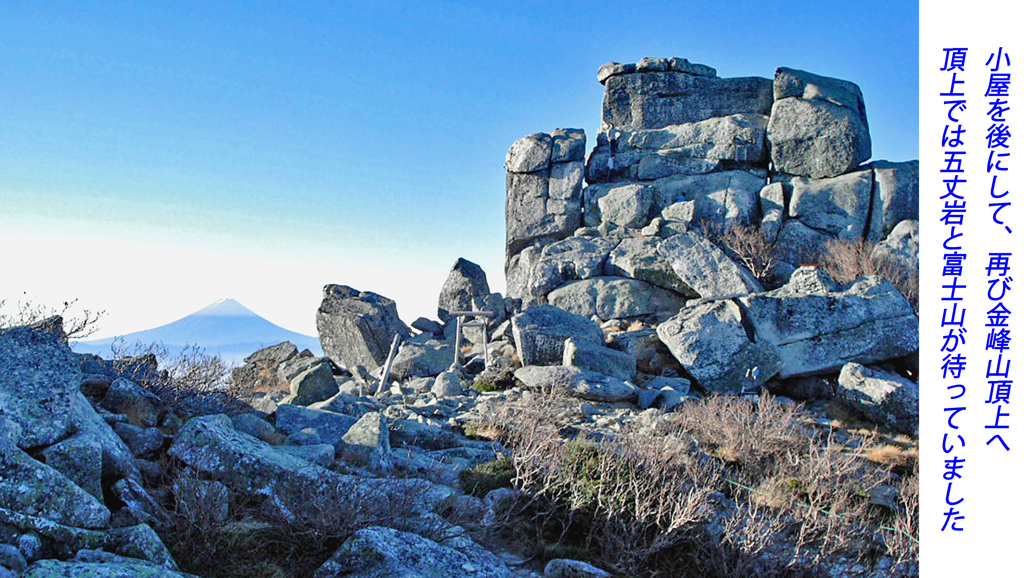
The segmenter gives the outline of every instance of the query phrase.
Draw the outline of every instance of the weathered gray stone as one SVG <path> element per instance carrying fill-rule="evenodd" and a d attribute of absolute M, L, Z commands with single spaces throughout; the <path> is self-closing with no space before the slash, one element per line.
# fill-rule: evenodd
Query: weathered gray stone
<path fill-rule="evenodd" d="M 782 363 L 771 344 L 753 340 L 744 324 L 741 309 L 731 299 L 699 303 L 682 309 L 678 315 L 659 325 L 657 331 L 658 335 L 687 372 L 706 391 L 724 393 L 740 393 L 744 385 L 744 377 L 747 371 L 754 367 L 760 367 L 759 385 L 778 373 Z"/>
<path fill-rule="evenodd" d="M 471 310 L 474 298 L 488 296 L 490 291 L 486 275 L 480 266 L 460 257 L 451 269 L 438 297 L 438 316 L 441 322 L 447 322 L 451 311 L 466 311 Z"/>
<path fill-rule="evenodd" d="M 613 575 L 608 572 L 582 561 L 566 559 L 553 559 L 545 566 L 544 573 L 544 578 L 611 578 Z"/>
<path fill-rule="evenodd" d="M 284 445 L 289 446 L 297 446 L 316 445 L 321 443 L 322 441 L 318 433 L 313 428 L 308 428 L 291 434 L 286 437 L 284 441 Z"/>
<path fill-rule="evenodd" d="M 685 304 L 686 299 L 678 294 L 642 281 L 617 277 L 596 277 L 590 279 L 570 282 L 548 294 L 547 299 L 551 305 L 585 317 L 597 316 L 602 319 L 618 319 L 640 317 L 659 312 L 676 311 Z"/>
<path fill-rule="evenodd" d="M 75 484 L 55 469 L 37 461 L 16 447 L 0 444 L 0 507 L 34 517 L 41 517 L 62 525 L 84 528 L 104 528 L 110 520 L 110 513 L 100 500 Z"/>
<path fill-rule="evenodd" d="M 805 268 L 795 272 L 787 285 L 773 291 L 741 298 L 760 339 L 774 345 L 782 359 L 781 378 L 835 372 L 848 362 L 871 363 L 904 356 L 916 350 L 918 342 L 918 320 L 908 302 L 891 283 L 875 276 L 861 279 L 844 291 L 832 291 L 818 283 L 805 283 L 802 278 L 821 274 L 815 268 Z"/>
<path fill-rule="evenodd" d="M 11 576 L 16 577 L 17 574 L 25 570 L 27 566 L 27 562 L 25 558 L 21 553 L 16 546 L 4 543 L 0 543 L 0 570 L 7 570 L 12 572 Z"/>
<path fill-rule="evenodd" d="M 845 403 L 872 421 L 901 432 L 913 435 L 917 434 L 919 413 L 919 385 L 900 376 L 882 370 L 866 367 L 858 363 L 849 363 L 844 365 L 840 373 L 838 394 Z"/>
<path fill-rule="evenodd" d="M 802 178 L 791 179 L 792 192 L 789 207 L 789 217 L 800 221 L 803 225 L 841 240 L 853 241 L 865 236 L 871 202 L 873 173 L 870 169 L 818 180 Z"/>
<path fill-rule="evenodd" d="M 600 83 L 604 84 L 607 79 L 612 76 L 626 74 L 631 74 L 636 72 L 636 64 L 622 64 L 615 62 L 603 64 L 599 69 L 597 78 Z"/>
<path fill-rule="evenodd" d="M 609 254 L 604 267 L 604 275 L 633 278 L 690 297 L 697 296 L 676 274 L 667 260 L 657 250 L 660 240 L 656 238 L 627 238 L 621 240 Z"/>
<path fill-rule="evenodd" d="M 315 572 L 314 578 L 397 578 L 509 578 L 511 574 L 503 562 L 495 555 L 469 541 L 459 549 L 446 546 L 415 534 L 382 527 L 370 527 L 359 530 L 348 539 L 334 555 Z"/>
<path fill-rule="evenodd" d="M 40 560 L 29 567 L 25 573 L 21 574 L 21 578 L 185 578 L 189 576 L 170 569 L 142 561 L 132 562 L 119 562 L 115 563 L 47 560 Z"/>
<path fill-rule="evenodd" d="M 164 436 L 161 430 L 155 427 L 143 428 L 127 423 L 114 423 L 111 427 L 126 444 L 135 456 L 143 456 L 162 448 L 164 441 Z"/>
<path fill-rule="evenodd" d="M 775 243 L 781 229 L 787 212 L 784 185 L 780 182 L 773 182 L 763 187 L 759 194 L 762 219 L 760 225 L 761 231 L 770 243 Z"/>
<path fill-rule="evenodd" d="M 859 87 L 853 82 L 823 76 L 796 69 L 781 67 L 776 70 L 773 85 L 773 95 L 775 100 L 794 97 L 810 101 L 821 100 L 856 110 L 863 114 L 864 104 L 862 93 Z"/>
<path fill-rule="evenodd" d="M 459 437 L 452 432 L 433 425 L 407 419 L 399 419 L 394 422 L 392 429 L 396 442 L 402 445 L 415 446 L 430 450 L 440 450 L 459 446 Z"/>
<path fill-rule="evenodd" d="M 21 428 L 17 445 L 25 449 L 51 444 L 65 435 L 70 425 L 70 407 L 73 396 L 77 394 L 82 375 L 77 361 L 69 348 L 51 334 L 24 327 L 20 327 L 0 332 L 0 419 L 6 418 Z"/>
<path fill-rule="evenodd" d="M 103 450 L 99 441 L 86 435 L 80 433 L 65 439 L 43 450 L 41 455 L 46 464 L 59 472 L 76 485 L 83 489 L 102 503 L 103 497 L 101 482 L 103 471 Z"/>
<path fill-rule="evenodd" d="M 579 399 L 604 402 L 633 401 L 641 390 L 633 384 L 620 379 L 575 367 L 563 366 L 533 366 L 527 365 L 515 371 L 515 378 L 529 388 L 545 391 L 561 391 Z"/>
<path fill-rule="evenodd" d="M 613 335 L 610 347 L 628 354 L 636 360 L 638 370 L 651 374 L 659 374 L 665 369 L 675 369 L 679 367 L 678 363 L 663 342 L 658 337 L 655 328 L 644 328 L 639 330 L 629 331 Z"/>
<path fill-rule="evenodd" d="M 362 365 L 372 370 L 384 363 L 388 354 L 393 336 L 408 337 L 412 334 L 398 316 L 397 309 L 394 301 L 371 292 L 360 292 L 344 285 L 327 285 L 324 289 L 324 298 L 317 312 L 317 328 L 324 352 L 334 363 L 347 368 Z"/>
<path fill-rule="evenodd" d="M 334 445 L 337 448 L 341 448 L 343 437 L 356 422 L 358 418 L 333 412 L 292 405 L 283 405 L 278 408 L 276 425 L 278 430 L 285 435 L 290 435 L 308 429 L 316 431 L 322 442 Z"/>
<path fill-rule="evenodd" d="M 111 412 L 124 414 L 128 416 L 130 420 L 141 426 L 150 427 L 158 425 L 161 412 L 162 402 L 159 397 L 133 381 L 123 378 L 119 378 L 112 383 L 100 405 Z"/>
<path fill-rule="evenodd" d="M 919 223 L 915 220 L 907 220 L 901 222 L 894 227 L 889 235 L 881 242 L 876 245 L 872 251 L 871 257 L 875 260 L 894 263 L 906 274 L 916 274 L 919 269 Z"/>
<path fill-rule="evenodd" d="M 337 395 L 325 401 L 307 406 L 311 409 L 322 410 L 352 416 L 357 418 L 372 411 L 376 411 L 378 407 L 368 399 L 353 393 L 345 392 L 339 392 Z M 378 384 L 373 384 L 374 388 Z"/>
<path fill-rule="evenodd" d="M 132 524 L 147 524 L 153 527 L 162 527 L 168 520 L 170 515 L 163 507 L 143 486 L 140 482 L 129 479 L 122 479 L 114 483 L 110 488 L 112 493 L 125 506 L 116 512 L 115 518 L 117 523 L 112 520 L 112 525 L 123 526 L 128 521 L 132 521 Z"/>
<path fill-rule="evenodd" d="M 622 227 L 638 228 L 648 223 L 652 214 L 654 200 L 654 192 L 649 185 L 631 183 L 627 184 L 597 185 L 588 186 L 583 192 L 585 210 L 584 215 L 584 225 L 597 226 L 606 222 Z"/>
<path fill-rule="evenodd" d="M 253 413 L 245 413 L 231 416 L 231 420 L 234 428 L 241 432 L 257 438 L 266 440 L 275 434 L 276 431 L 273 425 L 258 415 Z"/>
<path fill-rule="evenodd" d="M 775 86 L 775 98 L 768 127 L 768 138 L 771 144 L 771 157 L 777 169 L 785 173 L 816 178 L 834 177 L 849 171 L 871 157 L 871 140 L 861 91 L 855 84 L 791 69 L 781 68 L 776 71 Z"/>
<path fill-rule="evenodd" d="M 534 245 L 524 248 L 513 256 L 506 258 L 505 266 L 506 288 L 509 299 L 521 303 L 521 308 L 527 308 L 539 303 L 539 295 L 535 295 L 531 287 L 534 271 L 545 247 Z"/>
<path fill-rule="evenodd" d="M 403 380 L 419 377 L 434 377 L 449 367 L 454 359 L 454 351 L 451 345 L 437 340 L 431 340 L 421 344 L 407 342 L 402 344 L 392 366 L 392 375 L 394 379 Z"/>
<path fill-rule="evenodd" d="M 444 326 L 437 321 L 425 318 L 426 317 L 419 317 L 411 324 L 412 328 L 427 334 L 438 335 L 443 333 Z"/>
<path fill-rule="evenodd" d="M 580 237 L 572 237 L 545 246 L 529 272 L 527 280 L 523 284 L 522 296 L 542 297 L 558 287 L 570 281 L 590 278 L 601 274 L 610 251 L 617 243 L 613 240 L 599 237 L 591 239 Z"/>
<path fill-rule="evenodd" d="M 586 153 L 586 138 L 584 129 L 556 129 L 551 132 L 552 144 L 551 163 L 563 163 L 583 161 Z"/>
<path fill-rule="evenodd" d="M 334 461 L 336 454 L 335 447 L 329 444 L 311 444 L 307 445 L 290 445 L 280 446 L 280 450 L 293 456 L 297 457 L 326 468 L 330 466 Z"/>
<path fill-rule="evenodd" d="M 80 548 L 99 548 L 104 542 L 105 534 L 101 531 L 84 529 L 63 525 L 43 517 L 32 516 L 0 507 L 0 523 L 7 527 L 15 528 L 24 532 L 16 541 L 19 550 L 28 562 L 36 561 L 45 553 L 42 538 L 48 539 L 61 556 L 71 556 Z"/>
<path fill-rule="evenodd" d="M 231 375 L 232 382 L 235 386 L 260 388 L 264 390 L 279 387 L 283 385 L 280 380 L 276 378 L 276 369 L 282 363 L 297 356 L 299 352 L 295 345 L 287 341 L 276 345 L 261 349 L 245 358 L 245 364 L 233 369 Z"/>
<path fill-rule="evenodd" d="M 338 393 L 338 386 L 329 363 L 321 362 L 313 365 L 293 378 L 289 383 L 290 395 L 287 402 L 296 405 L 307 405 L 329 399 Z"/>
<path fill-rule="evenodd" d="M 625 132 L 622 140 L 627 147 L 652 151 L 672 152 L 677 157 L 715 161 L 730 161 L 739 163 L 766 164 L 766 147 L 765 138 L 769 116 L 761 114 L 737 114 L 723 117 L 716 117 L 692 123 L 666 125 L 660 128 Z"/>
<path fill-rule="evenodd" d="M 517 350 L 523 365 L 558 364 L 562 362 L 565 340 L 571 337 L 578 343 L 588 342 L 597 345 L 604 344 L 604 333 L 598 325 L 589 319 L 549 305 L 540 305 L 526 310 L 512 318 L 512 327 Z"/>
<path fill-rule="evenodd" d="M 691 288 L 692 292 L 706 299 L 734 296 L 763 291 L 762 287 L 750 272 L 735 263 L 720 249 L 703 236 L 695 233 L 681 233 L 665 239 L 658 245 L 658 253 L 665 258 L 681 281 Z"/>
<path fill-rule="evenodd" d="M 363 415 L 345 434 L 342 439 L 345 443 L 345 450 L 347 454 L 356 453 L 368 467 L 377 472 L 385 473 L 390 471 L 394 464 L 390 443 L 389 432 L 387 422 L 383 414 L 378 412 L 373 412 Z"/>
<path fill-rule="evenodd" d="M 717 73 L 716 69 L 706 65 L 697 63 L 692 63 L 684 58 L 673 57 L 668 59 L 669 65 L 669 70 L 678 72 L 682 72 L 699 76 L 716 77 Z"/>
<path fill-rule="evenodd" d="M 139 525 L 112 529 L 106 534 L 104 547 L 116 554 L 148 562 L 172 570 L 177 570 L 177 565 L 172 556 L 153 529 L 144 523 Z M 226 497 L 226 488 L 222 487 Z"/>
<path fill-rule="evenodd" d="M 798 267 L 818 263 L 827 243 L 836 240 L 833 236 L 807 226 L 797 219 L 789 219 L 784 221 L 776 239 L 774 247 L 780 266 L 780 273 L 784 278 Z"/>
<path fill-rule="evenodd" d="M 563 365 L 577 367 L 626 381 L 630 381 L 635 378 L 637 364 L 636 359 L 629 354 L 602 346 L 598 346 L 588 343 L 577 344 L 570 338 L 566 343 L 563 359 Z"/>
<path fill-rule="evenodd" d="M 649 223 L 652 213 L 653 191 L 650 187 L 643 185 L 631 184 L 611 188 L 603 195 L 597 198 L 598 211 L 595 216 L 601 220 L 596 224 L 607 223 L 626 228 L 639 228 Z M 589 212 L 587 218 L 587 224 L 592 224 Z"/>
<path fill-rule="evenodd" d="M 463 395 L 464 391 L 462 385 L 461 378 L 455 372 L 446 371 L 439 374 L 436 378 L 430 390 L 433 395 L 441 398 L 458 396 Z"/>
<path fill-rule="evenodd" d="M 581 191 L 582 172 L 577 167 L 559 167 L 559 165 L 572 163 L 558 163 L 552 180 L 552 171 L 547 169 L 532 174 L 508 173 L 506 180 L 506 253 L 508 257 L 520 251 L 532 242 L 539 240 L 553 241 L 567 237 L 581 224 Z M 553 196 L 549 184 L 555 184 Z"/>
<path fill-rule="evenodd" d="M 71 428 L 80 435 L 99 444 L 102 451 L 103 475 L 112 478 L 125 478 L 140 479 L 140 473 L 135 462 L 135 457 L 129 448 L 96 411 L 82 393 L 78 392 L 72 396 L 70 412 Z"/>
<path fill-rule="evenodd" d="M 697 122 L 711 118 L 743 113 L 768 114 L 772 103 L 772 81 L 762 78 L 735 78 L 725 79 L 670 71 L 666 72 L 652 72 L 609 76 L 605 81 L 605 93 L 603 107 L 603 122 L 622 130 L 655 129 L 670 125 Z"/>
<path fill-rule="evenodd" d="M 869 230 L 866 236 L 868 241 L 877 242 L 889 235 L 898 223 L 905 220 L 917 220 L 919 216 L 919 162 L 915 161 L 897 163 L 886 161 L 877 161 L 870 164 L 874 174 L 874 185 L 872 195 L 872 209 Z"/>
<path fill-rule="evenodd" d="M 552 149 L 552 139 L 550 135 L 543 133 L 536 133 L 519 138 L 511 147 L 506 155 L 505 170 L 512 173 L 531 173 L 547 168 L 551 159 Z"/>

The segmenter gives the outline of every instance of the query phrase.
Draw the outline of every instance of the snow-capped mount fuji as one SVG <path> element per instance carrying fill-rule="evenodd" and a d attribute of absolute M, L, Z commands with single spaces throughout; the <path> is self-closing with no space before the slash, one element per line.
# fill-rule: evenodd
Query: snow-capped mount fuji
<path fill-rule="evenodd" d="M 111 346 L 117 340 L 126 345 L 158 343 L 163 345 L 172 356 L 188 346 L 197 345 L 203 348 L 207 354 L 217 354 L 227 363 L 241 363 L 246 356 L 262 348 L 289 340 L 301 350 L 309 348 L 315 355 L 323 355 L 318 338 L 287 330 L 268 321 L 233 299 L 225 297 L 181 319 L 159 327 L 115 337 L 92 340 L 80 341 L 74 344 L 74 351 L 81 353 L 94 353 L 109 358 L 113 352 Z"/>

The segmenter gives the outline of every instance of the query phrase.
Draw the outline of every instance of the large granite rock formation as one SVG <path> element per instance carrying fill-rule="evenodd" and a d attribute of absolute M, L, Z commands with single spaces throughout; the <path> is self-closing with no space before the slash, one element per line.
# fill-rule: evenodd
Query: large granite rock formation
<path fill-rule="evenodd" d="M 325 355 L 340 367 L 351 368 L 360 365 L 372 370 L 385 362 L 394 336 L 409 337 L 411 332 L 398 316 L 396 303 L 392 300 L 372 292 L 361 292 L 348 286 L 331 284 L 324 287 L 324 297 L 316 316 L 317 329 Z"/>
<path fill-rule="evenodd" d="M 585 134 L 579 129 L 558 129 L 549 134 L 539 133 L 522 137 L 510 148 L 506 161 L 507 178 L 506 185 L 507 192 L 506 215 L 507 228 L 506 255 L 511 257 L 533 242 L 555 240 L 567 237 L 579 226 L 581 217 L 581 196 L 584 165 Z"/>
<path fill-rule="evenodd" d="M 788 68 L 779 68 L 776 72 L 774 84 L 774 101 L 768 126 L 768 138 L 771 144 L 771 158 L 777 170 L 786 173 L 813 178 L 834 177 L 849 171 L 871 157 L 871 143 L 863 97 L 858 86 L 849 82 Z"/>

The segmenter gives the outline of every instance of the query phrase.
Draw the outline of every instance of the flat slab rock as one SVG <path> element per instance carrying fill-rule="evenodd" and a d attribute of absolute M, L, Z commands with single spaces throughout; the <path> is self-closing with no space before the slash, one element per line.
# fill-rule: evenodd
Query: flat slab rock
<path fill-rule="evenodd" d="M 802 267 L 793 273 L 787 285 L 770 292 L 746 296 L 740 299 L 748 312 L 758 337 L 774 346 L 783 361 L 779 376 L 783 378 L 837 372 L 848 362 L 868 364 L 904 356 L 918 350 L 919 322 L 909 302 L 891 283 L 878 277 L 863 278 L 841 291 L 818 268 Z"/>
<path fill-rule="evenodd" d="M 497 556 L 468 540 L 457 548 L 446 546 L 418 535 L 389 528 L 375 526 L 359 530 L 348 539 L 334 555 L 315 572 L 314 578 L 509 578 L 511 574 L 506 566 Z"/>
<path fill-rule="evenodd" d="M 629 382 L 576 367 L 558 366 L 525 366 L 515 371 L 515 377 L 529 388 L 547 390 L 553 388 L 563 390 L 573 397 L 591 401 L 611 402 L 636 400 L 640 388 Z"/>

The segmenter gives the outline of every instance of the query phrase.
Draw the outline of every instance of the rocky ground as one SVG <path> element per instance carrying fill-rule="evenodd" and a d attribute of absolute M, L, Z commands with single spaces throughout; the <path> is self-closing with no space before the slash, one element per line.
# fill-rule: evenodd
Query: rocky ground
<path fill-rule="evenodd" d="M 324 358 L 285 343 L 256 352 L 223 383 L 203 358 L 169 371 L 147 355 L 110 361 L 70 352 L 59 321 L 0 330 L 0 578 L 8 576 L 362 576 L 916 576 L 917 317 L 915 311 L 917 163 L 872 162 L 863 96 L 855 84 L 782 67 L 772 79 L 720 79 L 712 68 L 678 59 L 645 59 L 636 64 L 603 66 L 598 78 L 606 87 L 602 132 L 586 162 L 583 130 L 564 129 L 527 136 L 513 144 L 508 155 L 506 296 L 491 291 L 481 267 L 459 258 L 439 294 L 438 317 L 404 324 L 390 298 L 340 285 L 328 285 L 316 316 Z"/>

